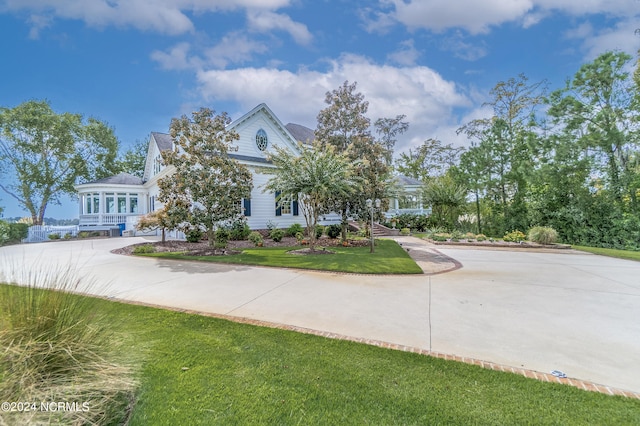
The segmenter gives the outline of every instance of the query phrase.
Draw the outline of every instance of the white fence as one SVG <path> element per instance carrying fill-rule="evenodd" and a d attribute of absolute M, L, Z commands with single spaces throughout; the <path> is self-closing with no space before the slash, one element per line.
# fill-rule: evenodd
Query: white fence
<path fill-rule="evenodd" d="M 29 227 L 29 233 L 27 238 L 22 241 L 26 243 L 49 241 L 49 235 L 53 234 L 57 234 L 60 238 L 64 238 L 65 234 L 70 234 L 71 236 L 76 237 L 78 233 L 78 225 L 68 226 L 41 226 L 38 225 Z"/>

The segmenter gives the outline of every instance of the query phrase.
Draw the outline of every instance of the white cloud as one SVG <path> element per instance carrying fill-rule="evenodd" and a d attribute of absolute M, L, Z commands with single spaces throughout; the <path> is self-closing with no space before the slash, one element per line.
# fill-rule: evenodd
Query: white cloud
<path fill-rule="evenodd" d="M 400 43 L 400 48 L 394 52 L 387 55 L 388 59 L 400 65 L 409 66 L 415 64 L 417 60 L 421 55 L 419 51 L 415 48 L 413 40 L 406 40 Z"/>
<path fill-rule="evenodd" d="M 46 28 L 51 26 L 51 18 L 45 16 L 39 15 L 31 15 L 28 20 L 31 26 L 29 33 L 29 39 L 38 39 L 40 35 L 40 31 Z"/>
<path fill-rule="evenodd" d="M 435 71 L 423 66 L 397 67 L 375 64 L 362 56 L 346 55 L 331 62 L 328 71 L 322 72 L 303 69 L 296 72 L 262 68 L 242 68 L 231 70 L 205 70 L 198 72 L 199 90 L 206 102 L 213 105 L 230 101 L 239 105 L 244 112 L 265 101 L 284 122 L 291 121 L 314 128 L 318 112 L 325 107 L 324 100 L 326 92 L 336 89 L 346 80 L 358 83 L 358 89 L 369 103 L 368 117 L 372 120 L 382 117 L 394 117 L 399 114 L 405 114 L 410 124 L 410 131 L 398 144 L 398 149 L 403 150 L 434 135 L 438 128 L 448 125 L 457 128 L 457 120 L 453 112 L 456 107 L 469 106 L 470 102 L 454 83 L 445 80 Z"/>
<path fill-rule="evenodd" d="M 269 48 L 263 43 L 250 39 L 244 34 L 237 32 L 228 34 L 216 45 L 205 50 L 205 55 L 207 63 L 217 68 L 224 68 L 230 64 L 236 64 L 245 62 L 251 60 L 254 53 L 265 53 Z"/>
<path fill-rule="evenodd" d="M 410 28 L 427 28 L 437 32 L 450 28 L 461 27 L 473 34 L 486 33 L 491 26 L 518 19 L 531 10 L 533 6 L 531 0 L 487 0 L 480 2 L 476 1 L 436 0 L 425 1 L 417 0 L 389 0 L 395 6 L 392 15 L 396 20 Z"/>
<path fill-rule="evenodd" d="M 173 35 L 185 33 L 194 31 L 194 24 L 186 14 L 193 13 L 204 13 L 231 10 L 255 9 L 260 10 L 275 10 L 289 5 L 290 0 L 136 0 L 5 0 L 0 6 L 0 11 L 9 12 L 29 12 L 34 16 L 65 19 L 81 20 L 89 26 L 102 28 L 107 26 L 128 27 Z M 38 30 L 38 22 L 31 19 L 33 26 L 32 32 Z"/>
<path fill-rule="evenodd" d="M 584 37 L 583 48 L 586 53 L 586 59 L 590 60 L 594 59 L 601 54 L 607 51 L 616 50 L 623 51 L 634 55 L 640 48 L 640 37 L 634 34 L 639 25 L 637 19 L 627 19 L 617 23 L 615 26 L 597 31 L 592 31 L 588 36 Z"/>
<path fill-rule="evenodd" d="M 481 41 L 474 44 L 465 41 L 463 35 L 460 31 L 456 31 L 452 36 L 444 38 L 442 44 L 442 48 L 445 50 L 450 51 L 457 57 L 469 61 L 474 61 L 486 56 L 487 52 L 486 43 Z"/>
<path fill-rule="evenodd" d="M 249 10 L 247 14 L 249 30 L 263 32 L 268 32 L 275 29 L 288 32 L 298 44 L 307 45 L 311 42 L 313 37 L 305 25 L 293 21 L 289 16 L 268 11 L 263 11 Z"/>
<path fill-rule="evenodd" d="M 181 70 L 193 68 L 197 68 L 200 66 L 200 62 L 197 58 L 189 57 L 190 44 L 185 42 L 176 45 L 167 52 L 156 50 L 151 53 L 150 57 L 161 65 L 162 68 L 168 70 Z"/>
<path fill-rule="evenodd" d="M 252 60 L 255 53 L 265 53 L 269 48 L 263 43 L 248 38 L 245 34 L 235 32 L 226 35 L 215 45 L 211 47 L 201 49 L 201 57 L 191 53 L 191 44 L 184 42 L 176 44 L 167 51 L 154 50 L 150 55 L 151 59 L 159 63 L 163 69 L 170 70 L 183 70 L 192 69 L 197 71 L 206 67 L 212 67 L 220 69 L 224 69 L 231 64 L 239 64 Z"/>
<path fill-rule="evenodd" d="M 461 28 L 472 34 L 486 33 L 493 27 L 509 22 L 520 22 L 524 29 L 532 26 L 551 14 L 560 12 L 573 16 L 581 16 L 593 14 L 603 14 L 610 17 L 625 18 L 633 15 L 638 16 L 638 0 L 486 0 L 481 2 L 473 0 L 381 0 L 380 5 L 384 12 L 368 13 L 377 17 L 375 21 L 384 22 L 388 25 L 388 20 L 392 19 L 410 28 L 425 28 L 437 32 L 452 28 Z M 375 29 L 375 23 L 370 25 Z"/>

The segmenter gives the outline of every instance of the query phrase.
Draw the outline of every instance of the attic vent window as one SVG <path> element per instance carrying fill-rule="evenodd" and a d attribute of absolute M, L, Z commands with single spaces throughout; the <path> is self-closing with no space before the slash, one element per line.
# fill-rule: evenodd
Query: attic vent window
<path fill-rule="evenodd" d="M 260 151 L 264 151 L 267 149 L 268 143 L 268 137 L 266 132 L 262 129 L 260 129 L 256 134 L 256 144 L 258 148 Z"/>

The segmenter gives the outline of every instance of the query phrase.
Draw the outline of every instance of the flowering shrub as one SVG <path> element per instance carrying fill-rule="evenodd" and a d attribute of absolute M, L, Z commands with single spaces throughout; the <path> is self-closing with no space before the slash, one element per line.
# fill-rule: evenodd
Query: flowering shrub
<path fill-rule="evenodd" d="M 521 242 L 526 240 L 526 235 L 520 231 L 518 230 L 514 230 L 504 235 L 503 240 L 506 242 Z"/>

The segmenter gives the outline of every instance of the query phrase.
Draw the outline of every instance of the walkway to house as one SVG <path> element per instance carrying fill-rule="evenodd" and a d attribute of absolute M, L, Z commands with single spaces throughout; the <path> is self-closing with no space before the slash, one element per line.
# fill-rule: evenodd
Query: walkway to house
<path fill-rule="evenodd" d="M 0 269 L 6 276 L 10 270 L 31 270 L 71 264 L 80 276 L 92 276 L 100 286 L 92 288 L 91 292 L 112 298 L 242 319 L 325 335 L 353 339 L 401 349 L 449 355 L 458 359 L 526 373 L 539 372 L 564 371 L 571 380 L 578 379 L 640 393 L 640 322 L 636 319 L 640 308 L 640 263 L 563 250 L 551 253 L 539 251 L 506 251 L 443 246 L 431 247 L 416 239 L 399 237 L 398 241 L 433 275 L 410 276 L 386 276 L 356 275 L 129 257 L 109 253 L 114 248 L 143 241 L 141 237 L 52 242 L 0 247 Z M 451 272 L 441 273 L 453 265 Z"/>

